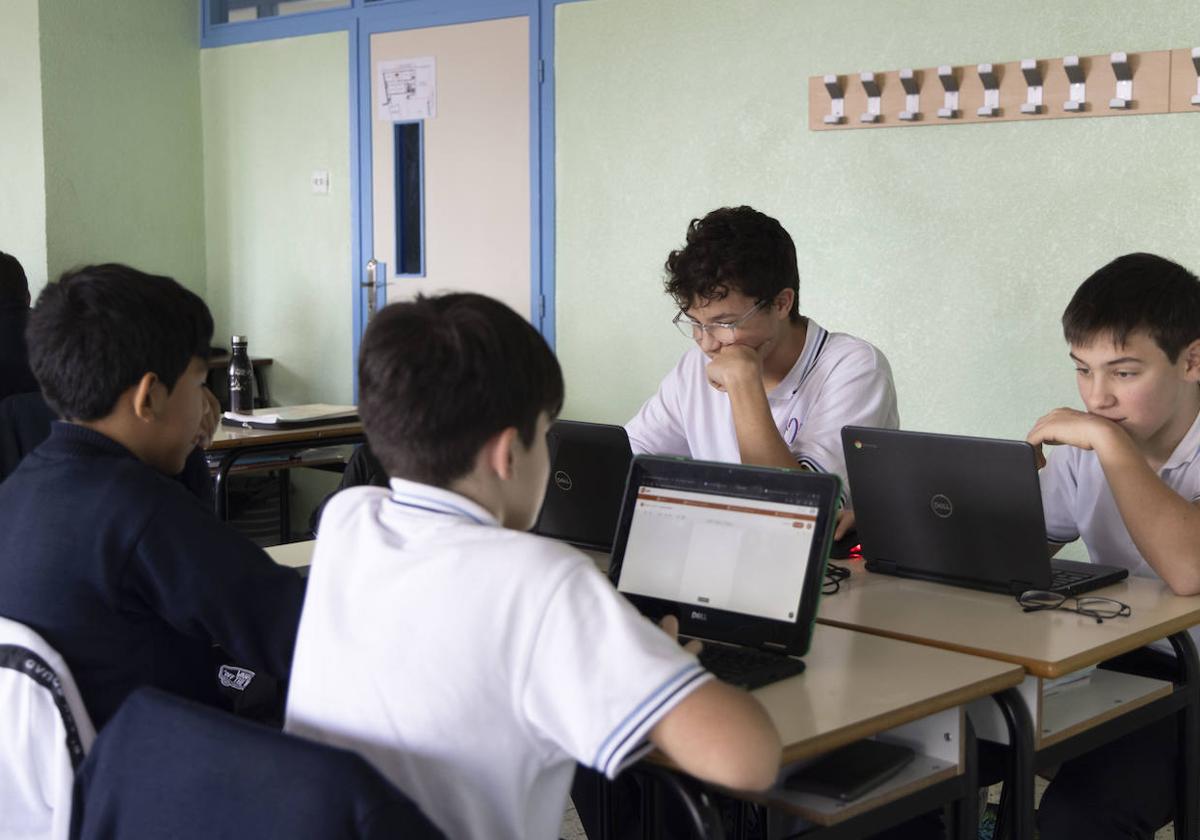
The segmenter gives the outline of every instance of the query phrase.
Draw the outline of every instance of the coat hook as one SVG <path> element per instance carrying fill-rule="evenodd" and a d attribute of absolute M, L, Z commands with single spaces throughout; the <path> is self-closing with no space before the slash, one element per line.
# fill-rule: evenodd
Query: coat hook
<path fill-rule="evenodd" d="M 1109 101 L 1109 107 L 1113 109 L 1129 109 L 1132 103 L 1133 95 L 1133 81 L 1132 72 L 1128 57 L 1125 52 L 1113 52 L 1109 57 L 1116 81 L 1115 96 Z"/>
<path fill-rule="evenodd" d="M 1063 58 L 1063 67 L 1069 82 L 1069 99 L 1063 105 L 1064 110 L 1070 112 L 1081 112 L 1086 110 L 1086 88 L 1084 71 L 1078 55 L 1070 55 Z"/>
<path fill-rule="evenodd" d="M 1020 112 L 1026 114 L 1039 114 L 1043 112 L 1043 83 L 1042 72 L 1036 59 L 1023 59 L 1021 63 L 1021 70 L 1027 85 L 1027 94 L 1026 101 L 1020 107 Z"/>
<path fill-rule="evenodd" d="M 899 120 L 910 121 L 917 121 L 921 119 L 919 99 L 919 80 L 912 69 L 902 69 L 899 74 L 899 78 L 905 93 L 905 108 L 899 115 Z"/>
<path fill-rule="evenodd" d="M 960 113 L 958 109 L 959 101 L 959 85 L 953 68 L 947 64 L 938 67 L 938 76 L 944 91 L 944 98 L 943 107 L 938 110 L 937 114 L 940 119 L 959 119 Z"/>
<path fill-rule="evenodd" d="M 839 77 L 833 74 L 824 75 L 823 81 L 830 97 L 830 112 L 823 117 L 823 123 L 830 125 L 841 124 L 844 120 L 844 92 Z"/>
<path fill-rule="evenodd" d="M 873 72 L 860 72 L 860 80 L 867 97 L 867 111 L 860 115 L 860 123 L 877 123 L 881 115 L 881 92 L 876 76 Z"/>
<path fill-rule="evenodd" d="M 979 117 L 995 117 L 1000 114 L 999 101 L 999 83 L 998 76 L 992 64 L 986 63 L 978 65 L 977 70 L 984 88 L 984 104 L 976 110 Z"/>

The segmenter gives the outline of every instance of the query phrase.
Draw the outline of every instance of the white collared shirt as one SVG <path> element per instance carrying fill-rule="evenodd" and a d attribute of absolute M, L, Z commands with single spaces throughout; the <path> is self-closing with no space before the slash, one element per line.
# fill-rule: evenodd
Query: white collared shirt
<path fill-rule="evenodd" d="M 884 355 L 867 341 L 842 333 L 830 333 L 809 318 L 804 348 L 796 362 L 781 382 L 766 395 L 780 436 L 801 465 L 816 471 L 838 474 L 846 484 L 847 474 L 840 434 L 843 426 L 852 425 L 895 429 L 899 427 L 897 400 L 890 367 Z M 634 454 L 681 455 L 701 460 L 740 463 L 741 457 L 729 397 L 709 384 L 705 370 L 710 361 L 697 344 L 688 349 L 673 370 L 664 378 L 657 393 L 648 400 L 626 427 Z"/>
<path fill-rule="evenodd" d="M 1046 465 L 1039 474 L 1048 541 L 1063 544 L 1082 538 L 1092 562 L 1125 568 L 1133 575 L 1154 578 L 1159 576 L 1140 554 L 1125 525 L 1097 455 L 1094 451 L 1068 446 L 1058 446 L 1050 450 Z M 1158 473 L 1163 482 L 1192 504 L 1200 500 L 1200 414 Z M 1192 629 L 1193 636 L 1200 644 L 1200 629 Z"/>
<path fill-rule="evenodd" d="M 583 554 L 565 544 L 500 527 L 490 513 L 467 498 L 437 488 L 393 478 L 391 488 L 361 487 L 341 492 L 327 505 L 315 551 L 298 636 L 287 705 L 286 731 L 358 752 L 411 797 L 448 836 L 458 838 L 555 838 L 577 761 L 612 776 L 642 753 L 648 731 L 683 698 L 709 678 L 693 657 L 637 613 Z"/>

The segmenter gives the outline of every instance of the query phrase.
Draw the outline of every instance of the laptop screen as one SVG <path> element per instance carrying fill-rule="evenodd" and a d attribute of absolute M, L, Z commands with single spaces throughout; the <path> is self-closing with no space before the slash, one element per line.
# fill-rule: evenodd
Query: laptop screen
<path fill-rule="evenodd" d="M 815 504 L 795 504 L 641 485 L 637 489 L 618 591 L 782 621 L 795 621 L 805 581 L 819 510 Z"/>
<path fill-rule="evenodd" d="M 613 549 L 610 576 L 616 586 L 641 612 L 656 621 L 668 614 L 678 617 L 682 635 L 803 655 L 810 642 L 841 481 L 834 475 L 641 455 L 632 461 Z"/>

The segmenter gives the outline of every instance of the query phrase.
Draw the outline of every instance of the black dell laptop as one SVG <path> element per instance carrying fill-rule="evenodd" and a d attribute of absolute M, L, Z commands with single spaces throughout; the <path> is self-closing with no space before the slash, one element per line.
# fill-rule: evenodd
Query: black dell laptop
<path fill-rule="evenodd" d="M 699 638 L 705 643 L 699 661 L 722 680 L 751 689 L 801 672 L 811 639 L 840 491 L 840 480 L 834 475 L 667 458 L 638 456 L 631 465 L 609 573 L 616 587 L 644 614 L 656 621 L 669 613 L 678 617 L 681 637 Z"/>
<path fill-rule="evenodd" d="M 1029 590 L 1052 590 L 1075 595 L 1115 583 L 1129 575 L 1125 568 L 1050 558 L 1034 447 L 1025 442 L 846 426 L 841 432 L 862 551 L 868 571 L 922 579 L 976 589 L 1014 594 Z"/>
<path fill-rule="evenodd" d="M 632 453 L 625 428 L 618 426 L 560 420 L 551 425 L 548 435 L 551 469 L 543 506 L 532 531 L 540 535 L 566 541 L 582 548 L 608 553 L 611 549 Z"/>

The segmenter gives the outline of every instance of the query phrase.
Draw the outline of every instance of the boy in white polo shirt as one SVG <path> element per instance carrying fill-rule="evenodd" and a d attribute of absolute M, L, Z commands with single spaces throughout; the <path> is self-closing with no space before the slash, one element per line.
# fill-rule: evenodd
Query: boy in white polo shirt
<path fill-rule="evenodd" d="M 639 615 L 581 553 L 564 544 L 524 533 L 538 513 L 549 474 L 546 430 L 563 403 L 560 366 L 539 334 L 510 308 L 483 295 L 454 294 L 388 306 L 373 319 L 363 339 L 360 361 L 360 411 L 372 449 L 391 477 L 391 488 L 359 487 L 337 494 L 325 509 L 300 624 L 287 707 L 286 731 L 358 751 L 417 802 L 448 836 L 456 838 L 556 838 L 577 761 L 612 777 L 641 754 L 648 741 L 690 774 L 727 786 L 759 790 L 772 784 L 779 765 L 780 739 L 759 703 L 745 693 L 712 679 L 674 638 Z"/>
<path fill-rule="evenodd" d="M 688 456 L 698 459 L 831 472 L 848 479 L 839 432 L 847 424 L 897 429 L 899 422 L 895 390 L 887 358 L 872 344 L 844 333 L 830 333 L 798 310 L 799 276 L 794 242 L 778 221 L 747 206 L 720 208 L 689 224 L 685 246 L 667 256 L 665 288 L 680 308 L 673 325 L 694 343 L 626 427 L 633 452 Z M 851 520 L 842 518 L 836 535 L 840 537 Z"/>
<path fill-rule="evenodd" d="M 1048 537 L 1053 550 L 1082 537 L 1094 562 L 1125 567 L 1134 575 L 1161 578 L 1176 595 L 1200 595 L 1200 346 L 1200 280 L 1182 266 L 1151 254 L 1128 254 L 1099 269 L 1079 287 L 1061 318 L 1085 411 L 1059 407 L 1041 418 L 1027 436 L 1032 445 L 1057 444 L 1040 474 Z M 1041 802 L 1038 819 L 1041 837 L 1150 837 L 1173 816 L 1178 742 L 1174 721 L 1168 719 L 1064 764 Z M 1142 649 L 1101 666 L 1170 680 L 1176 676 L 1175 658 L 1161 649 Z"/>

